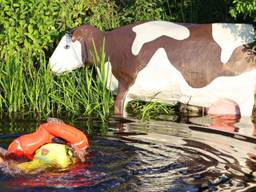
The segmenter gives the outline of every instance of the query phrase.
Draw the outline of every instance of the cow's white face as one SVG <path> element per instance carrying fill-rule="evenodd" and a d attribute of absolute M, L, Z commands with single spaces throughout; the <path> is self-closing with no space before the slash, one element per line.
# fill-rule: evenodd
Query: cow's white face
<path fill-rule="evenodd" d="M 72 42 L 72 38 L 69 34 L 65 34 L 62 38 L 49 60 L 51 69 L 53 72 L 59 74 L 67 71 L 71 71 L 82 66 L 83 65 L 82 56 L 82 52 L 81 43 L 78 41 Z"/>

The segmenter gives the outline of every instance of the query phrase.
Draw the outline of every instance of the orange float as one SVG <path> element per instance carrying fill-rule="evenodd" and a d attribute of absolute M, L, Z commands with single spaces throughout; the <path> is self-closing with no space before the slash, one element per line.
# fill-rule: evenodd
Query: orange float
<path fill-rule="evenodd" d="M 56 122 L 48 122 L 50 123 L 45 123 L 39 126 L 39 128 L 33 133 L 28 134 L 21 136 L 16 139 L 9 145 L 8 150 L 9 153 L 12 153 L 18 156 L 25 156 L 28 158 L 32 159 L 35 151 L 44 144 L 51 143 L 53 138 L 56 137 L 63 139 L 70 144 L 75 150 L 78 153 L 83 150 L 87 149 L 89 147 L 89 143 L 86 135 L 81 131 L 71 126 L 64 123 Z"/>

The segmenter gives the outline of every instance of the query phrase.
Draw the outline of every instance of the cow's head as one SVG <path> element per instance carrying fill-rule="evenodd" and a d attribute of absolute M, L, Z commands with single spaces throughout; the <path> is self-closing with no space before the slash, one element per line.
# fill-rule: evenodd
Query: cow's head
<path fill-rule="evenodd" d="M 56 73 L 62 73 L 67 71 L 71 71 L 80 67 L 83 66 L 84 63 L 88 64 L 92 64 L 92 58 L 89 54 L 88 50 L 89 50 L 89 52 L 92 47 L 92 43 L 94 40 L 94 38 L 97 38 L 98 31 L 95 27 L 88 25 L 84 25 L 82 26 L 77 28 L 70 33 L 64 35 L 50 58 L 50 66 L 53 72 Z"/>
<path fill-rule="evenodd" d="M 56 73 L 62 73 L 66 71 L 70 71 L 80 67 L 83 65 L 82 52 L 82 47 L 81 43 L 77 40 L 76 41 L 72 41 L 72 34 L 65 34 L 62 38 L 55 50 L 50 58 L 50 66 L 53 72 Z"/>

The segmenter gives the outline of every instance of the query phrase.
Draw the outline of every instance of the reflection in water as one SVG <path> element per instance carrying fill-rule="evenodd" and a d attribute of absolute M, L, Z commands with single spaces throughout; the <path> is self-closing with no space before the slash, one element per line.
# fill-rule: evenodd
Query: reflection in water
<path fill-rule="evenodd" d="M 105 133 L 105 136 L 92 134 L 90 138 L 91 144 L 91 151 L 87 162 L 74 165 L 64 172 L 60 172 L 56 171 L 34 175 L 20 175 L 12 176 L 0 171 L 0 183 L 2 187 L 18 191 L 98 191 L 139 191 L 156 192 L 167 191 L 171 192 L 188 191 L 234 191 L 256 189 L 256 139 L 251 135 L 239 135 L 239 129 L 225 129 L 224 131 L 218 128 L 207 128 L 203 126 L 190 124 L 160 121 L 151 121 L 146 123 L 136 122 L 125 123 L 112 119 L 108 126 L 108 132 L 101 130 L 101 133 Z M 101 127 L 102 125 L 95 123 L 88 129 L 89 125 L 83 122 L 76 122 L 75 126 L 91 130 Z M 7 146 L 8 142 L 12 139 L 5 136 L 1 140 L 1 146 Z M 14 137 L 18 134 L 10 134 L 11 131 L 5 130 L 4 133 Z"/>
<path fill-rule="evenodd" d="M 210 116 L 205 116 L 193 118 L 190 118 L 188 122 L 192 124 L 198 125 L 206 128 L 210 128 L 215 130 L 219 130 L 224 132 L 237 133 L 237 134 L 256 138 L 256 124 L 253 123 L 249 117 L 245 117 L 241 118 L 233 115 L 208 115 Z"/>
<path fill-rule="evenodd" d="M 239 128 L 235 126 L 235 123 L 239 122 L 239 118 L 233 115 L 222 115 L 220 116 L 216 115 L 212 115 L 209 117 L 213 120 L 212 121 L 211 125 L 209 125 L 210 128 L 224 130 L 222 131 L 234 132 L 238 132 L 239 130 Z"/>
<path fill-rule="evenodd" d="M 244 190 L 250 188 L 253 184 L 255 187 L 256 178 L 255 169 L 256 161 L 247 154 L 256 154 L 256 149 L 254 148 L 256 140 L 252 139 L 248 142 L 244 141 L 244 138 L 236 139 L 231 135 L 222 136 L 220 132 L 212 130 L 209 133 L 207 128 L 197 129 L 192 128 L 196 126 L 189 126 L 186 128 L 187 125 L 167 122 L 165 127 L 157 122 L 151 123 L 144 126 L 132 125 L 133 124 L 126 125 L 127 130 L 142 130 L 147 133 L 147 135 L 141 136 L 132 136 L 140 140 L 147 140 L 157 144 L 159 146 L 169 146 L 176 151 L 168 149 L 169 154 L 170 156 L 166 158 L 169 163 L 173 161 L 178 162 L 180 166 L 171 176 L 172 179 L 166 180 L 166 174 L 155 176 L 152 178 L 158 178 L 162 176 L 165 181 L 169 181 L 169 185 L 161 183 L 159 183 L 159 187 L 164 191 L 175 191 L 179 189 L 183 191 L 211 190 L 220 189 L 228 191 L 242 189 Z M 159 158 L 159 152 L 156 152 L 155 159 Z M 157 191 L 149 187 L 148 191 Z M 162 152 L 166 152 L 166 148 L 164 149 L 160 148 Z M 148 167 L 155 167 L 151 163 Z M 160 166 L 164 165 L 161 161 Z M 150 152 L 155 150 L 149 149 Z"/>
<path fill-rule="evenodd" d="M 102 176 L 98 174 L 93 172 L 92 172 L 88 169 L 90 165 L 89 163 L 80 163 L 76 165 L 69 168 L 68 170 L 60 172 L 53 172 L 43 173 L 35 175 L 26 175 L 18 176 L 15 180 L 11 180 L 8 184 L 14 188 L 18 186 L 27 187 L 46 187 L 44 186 L 51 187 L 73 187 L 90 186 L 95 184 L 95 178 L 99 178 Z"/>

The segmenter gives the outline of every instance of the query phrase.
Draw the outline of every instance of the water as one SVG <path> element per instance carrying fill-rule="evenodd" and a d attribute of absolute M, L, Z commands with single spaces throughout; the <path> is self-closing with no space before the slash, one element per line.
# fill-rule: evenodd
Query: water
<path fill-rule="evenodd" d="M 85 163 L 79 163 L 71 167 L 65 171 L 55 171 L 33 175 L 8 174 L 5 170 L 0 171 L 0 181 L 1 189 L 7 191 L 119 191 L 139 191 L 153 192 L 164 191 L 172 192 L 195 191 L 256 191 L 256 136 L 255 125 L 246 120 L 242 120 L 234 125 L 229 122 L 227 126 L 216 127 L 212 126 L 212 120 L 207 117 L 200 118 L 191 118 L 179 123 L 167 121 L 151 121 L 144 123 L 135 121 L 133 122 L 126 122 L 116 119 L 111 119 L 107 125 L 96 121 L 91 122 L 81 121 L 73 121 L 74 125 L 82 129 L 89 134 L 91 147 L 90 155 Z M 14 122 L 3 122 L 0 124 L 2 136 L 0 138 L 2 147 L 7 147 L 10 141 L 21 134 L 32 131 L 38 126 L 38 122 L 32 121 L 16 121 Z M 210 125 L 213 128 L 205 128 Z"/>

